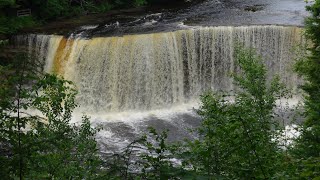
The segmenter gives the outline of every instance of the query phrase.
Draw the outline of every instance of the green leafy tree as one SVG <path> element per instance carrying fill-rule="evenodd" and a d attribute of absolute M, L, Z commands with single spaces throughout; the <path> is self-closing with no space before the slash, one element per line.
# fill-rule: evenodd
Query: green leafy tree
<path fill-rule="evenodd" d="M 75 125 L 70 123 L 73 110 L 76 106 L 74 99 L 77 92 L 71 82 L 59 78 L 54 75 L 42 75 L 33 68 L 35 65 L 29 61 L 26 61 L 27 57 L 22 57 L 16 67 L 9 70 L 3 67 L 1 69 L 4 73 L 1 79 L 0 122 L 0 143 L 1 175 L 6 179 L 37 179 L 93 179 L 97 176 L 100 165 L 97 146 L 95 139 L 95 135 L 98 129 L 91 128 L 88 118 L 84 116 L 81 125 Z M 32 111 L 37 111 L 39 115 L 30 115 Z"/>
<path fill-rule="evenodd" d="M 286 93 L 277 76 L 269 84 L 266 80 L 266 75 L 267 71 L 261 59 L 251 50 L 239 49 L 236 53 L 236 58 L 240 69 L 239 73 L 233 75 L 234 82 L 240 90 L 233 96 L 208 93 L 201 97 L 202 104 L 198 112 L 203 119 L 202 125 L 199 129 L 200 138 L 190 143 L 191 154 L 190 155 L 190 165 L 197 175 L 207 179 L 227 178 L 230 179 L 268 179 L 276 176 L 281 166 L 281 162 L 283 159 L 282 151 L 279 146 L 279 140 L 281 128 L 274 118 L 274 110 L 276 106 L 276 100 Z"/>
<path fill-rule="evenodd" d="M 33 128 L 28 132 L 29 134 L 27 141 L 28 161 L 26 165 L 31 178 L 40 178 L 77 179 L 91 179 L 96 176 L 99 163 L 96 144 L 94 137 L 97 130 L 90 127 L 90 123 L 88 118 L 84 116 L 82 123 L 79 127 L 75 125 L 71 125 L 70 121 L 72 117 L 72 112 L 76 105 L 74 101 L 76 93 L 76 90 L 72 87 L 72 83 L 64 80 L 62 80 L 53 75 L 45 75 L 45 77 L 36 83 L 35 88 L 39 92 L 32 100 L 32 105 L 43 114 L 45 118 L 45 122 L 40 121 L 38 120 L 32 124 Z"/>
<path fill-rule="evenodd" d="M 305 99 L 304 104 L 305 102 L 305 116 L 306 118 L 302 126 L 301 131 L 301 135 L 297 140 L 295 146 L 293 150 L 294 154 L 298 159 L 298 173 L 302 178 L 313 178 L 320 177 L 320 0 L 315 0 L 311 5 L 307 6 L 307 10 L 311 13 L 311 16 L 306 19 L 305 24 L 305 33 L 308 40 L 312 42 L 308 50 L 310 52 L 307 57 L 299 61 L 296 65 L 296 69 L 298 73 L 304 77 L 305 82 L 302 88 L 306 93 Z"/>
<path fill-rule="evenodd" d="M 30 96 L 29 92 L 32 89 L 26 85 L 30 83 L 35 78 L 34 74 L 38 74 L 35 69 L 31 69 L 27 62 L 23 60 L 27 58 L 23 53 L 22 55 L 18 55 L 14 62 L 10 65 L 5 67 L 1 66 L 1 75 L 0 82 L 1 80 L 0 97 L 1 97 L 0 102 L 0 137 L 1 151 L 1 155 L 0 160 L 5 163 L 1 163 L 2 168 L 1 175 L 7 179 L 11 179 L 8 177 L 17 176 L 22 178 L 24 170 L 23 164 L 24 158 L 23 156 L 24 152 L 22 146 L 22 142 L 26 135 L 23 131 L 26 127 L 26 125 L 30 118 L 22 116 L 21 110 L 26 108 L 30 105 L 30 101 L 27 100 Z"/>

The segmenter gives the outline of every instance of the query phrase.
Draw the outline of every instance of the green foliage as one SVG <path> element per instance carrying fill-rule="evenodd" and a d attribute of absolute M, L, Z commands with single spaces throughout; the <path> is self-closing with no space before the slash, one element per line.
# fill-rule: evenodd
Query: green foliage
<path fill-rule="evenodd" d="M 223 178 L 234 179 L 240 178 L 249 179 L 267 179 L 271 177 L 275 177 L 281 167 L 281 161 L 283 160 L 282 151 L 278 145 L 281 129 L 277 122 L 274 121 L 274 113 L 273 111 L 276 106 L 275 101 L 283 95 L 283 87 L 278 77 L 274 78 L 270 83 L 266 82 L 266 70 L 259 57 L 254 54 L 252 50 L 238 50 L 236 58 L 240 68 L 240 72 L 233 75 L 235 83 L 240 89 L 235 96 L 223 95 L 208 93 L 201 97 L 202 105 L 198 111 L 199 115 L 203 116 L 203 121 L 199 130 L 200 138 L 190 143 L 191 155 L 190 160 L 190 164 L 198 174 L 209 179 Z"/>
<path fill-rule="evenodd" d="M 37 8 L 35 12 L 38 18 L 42 20 L 50 20 L 55 19 L 59 17 L 69 17 L 88 13 L 92 13 L 105 12 L 110 10 L 114 8 L 120 8 L 135 7 L 145 5 L 147 2 L 144 0 L 136 0 L 132 1 L 124 0 L 103 0 L 99 1 L 91 0 L 49 0 L 45 1 L 41 0 L 31 0 L 31 4 Z"/>
<path fill-rule="evenodd" d="M 134 6 L 141 6 L 147 4 L 146 0 L 134 0 L 134 4 L 133 2 Z"/>
<path fill-rule="evenodd" d="M 54 18 L 63 16 L 62 17 L 66 15 L 70 12 L 71 8 L 69 2 L 70 1 L 62 0 L 49 0 L 45 1 L 41 0 L 32 0 L 32 4 L 38 8 L 35 13 L 36 13 L 39 18 L 45 20 L 52 19 L 56 19 Z"/>
<path fill-rule="evenodd" d="M 296 64 L 296 68 L 297 72 L 304 77 L 305 83 L 301 88 L 306 92 L 305 101 L 305 115 L 306 119 L 301 129 L 302 129 L 301 136 L 297 140 L 294 148 L 293 153 L 298 160 L 297 165 L 301 168 L 296 169 L 301 176 L 306 179 L 315 178 L 320 176 L 320 166 L 319 162 L 320 154 L 320 89 L 320 18 L 320 0 L 316 0 L 311 6 L 307 6 L 307 10 L 313 15 L 307 18 L 305 23 L 306 25 L 306 38 L 312 42 L 311 47 L 308 49 L 310 53 L 306 58 L 301 60 Z"/>
<path fill-rule="evenodd" d="M 0 7 L 9 6 L 14 6 L 15 4 L 15 0 L 0 0 Z"/>
<path fill-rule="evenodd" d="M 117 7 L 129 7 L 136 6 L 134 7 L 141 6 L 147 4 L 147 1 L 145 0 L 114 0 L 113 2 L 116 6 Z"/>
<path fill-rule="evenodd" d="M 23 28 L 31 27 L 36 25 L 36 21 L 31 16 L 19 17 L 10 17 L 0 16 L 0 34 L 10 34 L 15 33 L 19 30 Z"/>
<path fill-rule="evenodd" d="M 107 159 L 109 168 L 107 174 L 108 179 L 120 179 L 116 177 L 120 177 L 123 179 L 174 179 L 179 177 L 183 177 L 185 170 L 182 169 L 180 165 L 179 165 L 173 161 L 174 155 L 177 148 L 171 145 L 167 141 L 167 130 L 159 133 L 153 128 L 149 128 L 149 133 L 145 135 L 139 139 L 129 144 L 121 153 L 113 155 L 112 159 Z"/>
<path fill-rule="evenodd" d="M 107 2 L 103 3 L 101 3 L 98 7 L 97 12 L 106 12 L 114 8 L 114 5 Z"/>
<path fill-rule="evenodd" d="M 170 146 L 166 143 L 167 135 L 167 131 L 163 131 L 162 133 L 158 134 L 155 129 L 151 128 L 149 128 L 149 134 L 151 138 L 150 137 L 149 141 L 146 135 L 141 142 L 142 148 L 143 146 L 146 151 L 147 152 L 140 155 L 141 160 L 137 163 L 142 167 L 141 179 L 169 179 L 175 176 L 177 172 L 174 167 L 174 165 L 170 158 L 173 158 L 173 155 L 171 151 Z M 151 141 L 154 140 L 155 142 Z"/>
<path fill-rule="evenodd" d="M 96 178 L 100 163 L 95 139 L 95 135 L 98 129 L 91 128 L 88 117 L 83 116 L 81 125 L 77 125 L 70 124 L 73 110 L 76 106 L 74 99 L 76 94 L 76 90 L 71 82 L 61 79 L 53 75 L 42 75 L 33 69 L 34 64 L 26 61 L 27 57 L 22 56 L 19 60 L 19 64 L 15 63 L 19 67 L 1 67 L 2 74 L 0 94 L 1 98 L 0 103 L 0 150 L 1 170 L 0 175 L 5 179 L 13 179 L 17 177 L 31 179 L 91 179 Z M 41 115 L 31 115 L 36 109 Z"/>
<path fill-rule="evenodd" d="M 13 9 L 18 6 L 14 0 L 0 0 L 0 35 L 3 34 L 11 34 L 15 33 L 20 29 L 24 28 L 25 27 L 30 27 L 35 25 L 36 24 L 33 18 L 34 17 L 21 17 L 9 16 L 7 15 L 3 12 L 1 11 L 5 11 Z"/>

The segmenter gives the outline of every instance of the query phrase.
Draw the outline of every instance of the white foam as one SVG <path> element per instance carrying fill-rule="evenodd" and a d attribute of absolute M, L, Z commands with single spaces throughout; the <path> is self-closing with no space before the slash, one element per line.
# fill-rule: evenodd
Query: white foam
<path fill-rule="evenodd" d="M 107 122 L 123 122 L 127 124 L 133 124 L 138 121 L 139 122 L 146 120 L 148 120 L 148 117 L 157 117 L 157 118 L 169 121 L 173 118 L 180 114 L 195 114 L 194 109 L 196 109 L 200 106 L 198 101 L 191 101 L 191 102 L 183 104 L 173 106 L 169 106 L 168 108 L 159 109 L 144 111 L 132 111 L 114 112 L 98 113 L 94 112 L 88 113 L 85 114 L 92 118 L 91 119 L 93 123 L 98 123 L 96 124 Z M 83 111 L 86 109 L 77 109 L 77 110 L 74 117 L 72 122 L 75 122 L 79 120 L 82 115 L 81 111 Z"/>

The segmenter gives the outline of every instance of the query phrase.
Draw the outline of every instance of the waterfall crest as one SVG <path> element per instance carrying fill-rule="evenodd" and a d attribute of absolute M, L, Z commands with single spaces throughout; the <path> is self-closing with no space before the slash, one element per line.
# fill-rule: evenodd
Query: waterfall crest
<path fill-rule="evenodd" d="M 30 35 L 17 37 L 18 43 L 27 45 L 36 52 L 38 58 L 43 60 L 44 64 L 43 71 L 56 73 L 75 83 L 79 91 L 77 101 L 86 111 L 95 112 L 115 112 L 131 110 L 147 110 L 161 108 L 183 103 L 196 99 L 206 90 L 223 91 L 234 90 L 229 74 L 238 70 L 233 58 L 236 43 L 254 48 L 262 56 L 269 71 L 269 80 L 273 74 L 279 74 L 285 84 L 296 90 L 299 79 L 292 71 L 293 60 L 295 56 L 293 52 L 295 47 L 304 41 L 301 34 L 301 29 L 296 27 L 270 26 L 251 26 L 231 27 L 225 26 L 223 27 L 201 27 L 193 29 L 170 32 L 149 34 L 129 35 L 118 37 L 97 37 L 89 39 L 82 38 L 81 35 L 72 35 L 68 38 L 54 35 Z"/>

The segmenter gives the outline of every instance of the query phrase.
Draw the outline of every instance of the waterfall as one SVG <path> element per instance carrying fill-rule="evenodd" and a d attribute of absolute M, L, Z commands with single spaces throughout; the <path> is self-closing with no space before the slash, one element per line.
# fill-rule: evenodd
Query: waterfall
<path fill-rule="evenodd" d="M 248 26 L 232 27 L 225 26 L 221 27 L 200 27 L 192 29 L 150 34 L 126 35 L 118 37 L 102 37 L 84 38 L 79 35 L 72 35 L 68 38 L 54 35 L 30 35 L 17 37 L 18 44 L 23 44 L 27 45 L 36 52 L 38 58 L 44 61 L 43 71 L 55 73 L 75 83 L 79 91 L 77 102 L 88 112 L 115 112 L 157 109 L 180 104 L 196 99 L 206 90 L 221 91 L 229 91 L 234 89 L 230 76 L 231 72 L 236 72 L 238 68 L 233 58 L 235 48 L 238 43 L 255 49 L 263 58 L 269 73 L 268 78 L 276 74 L 280 75 L 283 82 L 290 88 L 297 89 L 297 85 L 300 80 L 292 71 L 295 55 L 294 50 L 303 40 L 300 28 L 294 27 L 272 26 Z"/>

